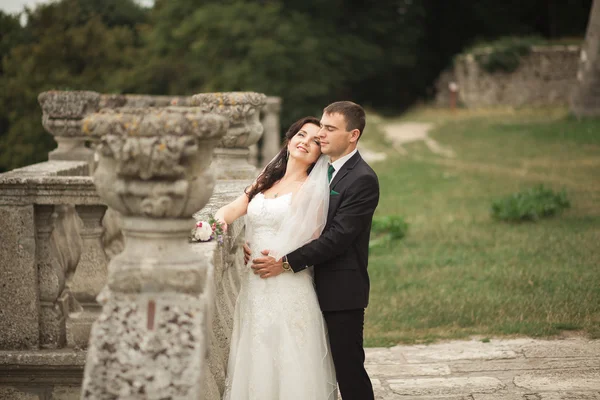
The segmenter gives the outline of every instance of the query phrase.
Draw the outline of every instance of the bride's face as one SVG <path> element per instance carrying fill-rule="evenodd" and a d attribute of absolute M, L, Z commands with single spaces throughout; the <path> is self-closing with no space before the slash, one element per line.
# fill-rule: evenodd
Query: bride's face
<path fill-rule="evenodd" d="M 320 127 L 310 123 L 308 123 L 303 125 L 301 129 L 291 138 L 288 144 L 288 150 L 290 153 L 290 157 L 309 164 L 316 162 L 321 153 L 320 144 L 320 140 L 318 135 Z"/>

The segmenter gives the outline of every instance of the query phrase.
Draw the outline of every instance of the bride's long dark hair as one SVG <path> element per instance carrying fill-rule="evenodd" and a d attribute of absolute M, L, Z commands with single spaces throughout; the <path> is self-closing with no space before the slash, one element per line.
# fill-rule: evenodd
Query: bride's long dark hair
<path fill-rule="evenodd" d="M 288 152 L 287 147 L 289 142 L 300 130 L 307 123 L 313 124 L 319 127 L 320 125 L 320 120 L 312 116 L 308 116 L 300 119 L 291 125 L 285 135 L 284 143 L 280 151 L 274 159 L 269 163 L 258 177 L 255 184 L 247 188 L 245 192 L 250 202 L 254 196 L 269 189 L 278 181 L 283 178 L 287 167 L 288 157 Z M 314 167 L 314 163 L 309 166 L 308 173 Z"/>

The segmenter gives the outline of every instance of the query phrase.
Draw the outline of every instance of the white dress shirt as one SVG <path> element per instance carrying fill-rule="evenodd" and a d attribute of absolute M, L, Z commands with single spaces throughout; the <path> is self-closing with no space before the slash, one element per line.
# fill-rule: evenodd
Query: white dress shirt
<path fill-rule="evenodd" d="M 353 151 L 346 155 L 338 159 L 332 163 L 330 163 L 334 166 L 334 171 L 332 175 L 331 181 L 332 183 L 334 179 L 338 172 L 342 167 L 358 150 L 359 149 L 354 149 Z"/>

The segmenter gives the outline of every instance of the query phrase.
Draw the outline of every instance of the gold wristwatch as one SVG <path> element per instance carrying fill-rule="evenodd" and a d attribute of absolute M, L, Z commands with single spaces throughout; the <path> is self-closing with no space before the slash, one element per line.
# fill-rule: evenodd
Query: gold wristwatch
<path fill-rule="evenodd" d="M 282 260 L 283 260 L 283 270 L 287 272 L 292 271 L 291 266 L 287 260 L 287 256 L 284 256 Z"/>

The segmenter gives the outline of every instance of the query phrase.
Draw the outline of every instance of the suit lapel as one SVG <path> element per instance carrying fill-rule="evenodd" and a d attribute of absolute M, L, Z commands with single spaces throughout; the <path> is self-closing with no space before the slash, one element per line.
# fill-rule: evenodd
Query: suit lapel
<path fill-rule="evenodd" d="M 358 152 L 353 156 L 343 165 L 330 184 L 330 190 L 334 190 L 338 185 L 354 168 L 361 159 L 361 158 Z M 327 224 L 329 224 L 339 206 L 339 201 L 334 202 L 330 201 L 327 219 Z"/>
<path fill-rule="evenodd" d="M 335 176 L 330 184 L 330 190 L 334 190 L 337 184 L 354 168 L 361 158 L 359 152 L 357 152 L 342 166 L 340 170 Z"/>

